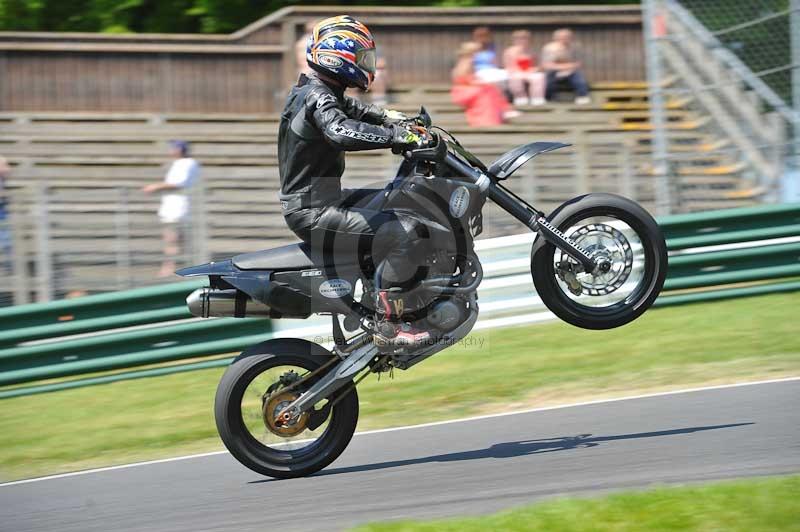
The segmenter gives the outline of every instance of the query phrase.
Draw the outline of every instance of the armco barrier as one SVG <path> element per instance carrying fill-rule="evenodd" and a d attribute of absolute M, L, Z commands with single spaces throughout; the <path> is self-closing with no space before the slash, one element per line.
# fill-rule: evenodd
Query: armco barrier
<path fill-rule="evenodd" d="M 0 376 L 0 384 L 4 385 L 28 382 L 45 378 L 52 378 L 156 363 L 192 357 L 223 353 L 220 348 L 235 349 L 248 345 L 236 341 L 242 338 L 259 338 L 270 332 L 269 321 L 262 319 L 242 319 L 234 322 L 230 320 L 189 320 L 185 323 L 134 330 L 124 330 L 111 334 L 95 335 L 79 338 L 0 350 L 0 367 L 4 368 Z"/>
<path fill-rule="evenodd" d="M 200 320 L 191 317 L 183 304 L 187 294 L 204 283 L 191 281 L 67 300 L 0 309 L 0 387 L 0 398 L 226 365 L 230 358 L 196 361 L 146 369 L 131 368 L 231 353 L 274 335 L 269 319 L 222 319 Z M 671 216 L 660 219 L 670 251 L 670 266 L 664 294 L 656 303 L 659 307 L 800 289 L 800 203 Z M 484 263 L 485 279 L 480 288 L 482 315 L 490 317 L 545 310 L 534 292 L 529 271 L 529 253 L 534 234 L 525 234 L 480 241 L 476 247 Z M 112 370 L 124 372 L 21 387 L 31 382 Z M 740 286 L 757 281 L 755 286 Z"/>
<path fill-rule="evenodd" d="M 49 303 L 21 305 L 0 309 L 0 349 L 23 342 L 113 329 L 190 318 L 189 310 L 176 304 L 192 291 L 203 284 L 199 281 L 191 281 L 62 300 Z"/>
<path fill-rule="evenodd" d="M 673 215 L 660 218 L 659 222 L 672 251 L 683 249 L 745 242 L 762 241 L 784 237 L 800 237 L 800 203 L 752 207 L 688 214 Z"/>

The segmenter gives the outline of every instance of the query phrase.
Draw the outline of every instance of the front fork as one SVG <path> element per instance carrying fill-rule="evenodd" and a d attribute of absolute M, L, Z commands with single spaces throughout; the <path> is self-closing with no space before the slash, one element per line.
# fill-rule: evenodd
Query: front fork
<path fill-rule="evenodd" d="M 543 215 L 540 215 L 532 220 L 532 224 L 528 225 L 531 229 L 536 230 L 549 242 L 558 248 L 564 251 L 581 264 L 586 272 L 592 272 L 598 267 L 598 263 L 582 247 L 578 245 L 565 235 L 556 227 L 551 224 Z"/>
<path fill-rule="evenodd" d="M 594 272 L 599 263 L 585 250 L 548 221 L 544 214 L 538 211 L 518 196 L 503 187 L 498 183 L 494 183 L 490 181 L 486 191 L 487 196 L 514 217 L 558 248 L 564 251 L 578 262 L 586 272 Z"/>
<path fill-rule="evenodd" d="M 445 161 L 453 168 L 472 180 L 480 191 L 515 218 L 540 235 L 548 241 L 574 258 L 583 268 L 587 272 L 594 272 L 599 266 L 598 262 L 583 249 L 569 238 L 564 235 L 558 228 L 549 223 L 544 214 L 538 211 L 524 200 L 479 170 L 465 163 L 448 152 L 445 156 Z"/>

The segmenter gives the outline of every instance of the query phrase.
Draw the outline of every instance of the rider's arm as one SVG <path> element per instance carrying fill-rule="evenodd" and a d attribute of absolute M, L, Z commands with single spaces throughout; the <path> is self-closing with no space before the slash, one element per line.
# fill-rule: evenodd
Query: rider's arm
<path fill-rule="evenodd" d="M 344 98 L 343 109 L 346 115 L 353 119 L 376 125 L 384 125 L 386 116 L 384 109 L 374 104 L 365 104 L 357 99 L 346 96 Z"/>
<path fill-rule="evenodd" d="M 408 120 L 407 116 L 400 112 L 395 110 L 385 109 L 374 104 L 368 105 L 363 103 L 357 99 L 349 97 L 345 97 L 343 106 L 346 114 L 351 118 L 363 121 L 372 124 L 386 126 L 399 123 Z"/>
<path fill-rule="evenodd" d="M 341 150 L 348 151 L 366 150 L 392 147 L 395 143 L 395 130 L 391 127 L 384 127 L 349 117 L 344 108 L 343 104 L 331 93 L 324 91 L 309 91 L 306 101 L 306 107 L 316 125 L 323 134 L 326 141 Z"/>

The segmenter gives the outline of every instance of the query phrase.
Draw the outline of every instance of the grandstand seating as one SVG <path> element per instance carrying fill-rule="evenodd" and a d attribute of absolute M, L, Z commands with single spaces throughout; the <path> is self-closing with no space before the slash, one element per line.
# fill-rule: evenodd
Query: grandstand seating
<path fill-rule="evenodd" d="M 54 269 L 59 272 L 58 295 L 77 289 L 92 291 L 123 288 L 151 282 L 160 254 L 159 226 L 155 216 L 158 199 L 138 192 L 143 183 L 161 180 L 166 166 L 166 140 L 178 138 L 189 140 L 201 164 L 209 256 L 218 257 L 268 247 L 294 239 L 281 218 L 276 197 L 278 186 L 276 142 L 278 115 L 184 115 L 68 113 L 0 114 L 0 152 L 15 166 L 10 184 L 17 244 L 32 258 L 37 251 L 34 234 L 46 223 Z M 647 207 L 653 207 L 654 187 L 651 163 L 651 138 L 646 87 L 641 83 L 607 83 L 593 87 L 593 105 L 583 107 L 566 103 L 522 108 L 523 114 L 508 125 L 478 130 L 465 126 L 461 110 L 450 102 L 447 86 L 399 87 L 393 91 L 394 107 L 411 113 L 424 103 L 438 124 L 452 131 L 467 148 L 487 162 L 516 145 L 535 140 L 565 141 L 575 146 L 535 159 L 510 179 L 509 187 L 545 212 L 568 198 L 584 192 L 610 190 L 633 198 Z M 706 118 L 689 109 L 685 99 L 668 101 L 668 129 L 673 152 L 684 148 L 692 156 L 675 169 L 675 190 L 682 212 L 752 204 L 745 166 L 725 153 L 726 142 L 705 131 Z M 391 177 L 399 159 L 384 151 L 349 154 L 345 186 L 378 186 Z M 496 236 L 521 231 L 521 227 L 491 205 L 486 210 L 485 236 Z M 46 190 L 48 204 L 46 222 L 41 220 L 42 212 L 31 208 Z"/>

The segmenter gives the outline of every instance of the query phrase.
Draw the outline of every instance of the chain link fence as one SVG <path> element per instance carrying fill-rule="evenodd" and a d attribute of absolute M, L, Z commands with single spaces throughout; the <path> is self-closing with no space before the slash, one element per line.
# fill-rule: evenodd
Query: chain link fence
<path fill-rule="evenodd" d="M 726 206 L 744 205 L 761 202 L 800 201 L 797 182 L 800 178 L 800 13 L 800 0 L 736 0 L 728 2 L 711 2 L 703 0 L 646 0 L 643 5 L 648 72 L 653 123 L 654 166 L 657 182 L 658 214 L 704 210 L 716 207 L 710 197 L 727 198 Z M 694 113 L 693 126 L 679 131 L 671 127 L 666 117 L 671 107 L 680 105 Z"/>

